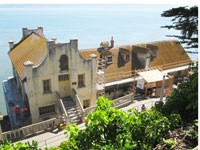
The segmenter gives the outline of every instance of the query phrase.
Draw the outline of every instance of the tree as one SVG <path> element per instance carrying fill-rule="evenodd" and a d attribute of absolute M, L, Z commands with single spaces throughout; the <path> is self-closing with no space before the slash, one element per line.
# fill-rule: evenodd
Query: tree
<path fill-rule="evenodd" d="M 179 84 L 177 89 L 174 90 L 168 98 L 165 104 L 161 103 L 157 104 L 155 108 L 156 108 L 156 110 L 160 111 L 165 114 L 168 115 L 172 113 L 178 113 L 184 121 L 188 122 L 193 121 L 193 120 L 198 118 L 198 64 L 191 64 L 190 69 L 190 70 L 192 73 L 193 74 L 189 76 L 188 80 Z"/>
<path fill-rule="evenodd" d="M 185 48 L 198 48 L 198 7 L 196 6 L 194 6 L 189 8 L 187 7 L 183 7 L 173 8 L 169 10 L 165 11 L 160 15 L 163 17 L 173 17 L 173 19 L 171 21 L 173 22 L 172 25 L 167 25 L 161 27 L 165 28 L 179 30 L 181 33 L 181 35 L 166 35 L 172 37 L 176 37 L 181 40 L 180 41 L 180 42 L 187 45 Z M 199 52 L 188 51 L 188 53 L 197 53 Z"/>
<path fill-rule="evenodd" d="M 38 143 L 36 141 L 32 141 L 32 143 L 27 142 L 25 143 L 20 142 L 14 143 L 12 143 L 8 141 L 3 141 L 2 145 L 1 143 L 0 146 L 0 150 L 40 150 L 42 149 L 38 148 Z"/>
<path fill-rule="evenodd" d="M 86 129 L 84 130 L 79 130 L 77 125 L 71 124 L 67 126 L 67 130 L 66 135 L 68 136 L 68 140 L 61 143 L 57 150 L 63 149 L 67 150 L 82 149 L 99 149 L 104 150 L 121 149 L 119 150 L 138 149 L 147 150 L 152 149 L 157 144 L 161 142 L 166 133 L 168 132 L 172 125 L 172 123 L 174 127 L 174 121 L 170 122 L 168 118 L 159 112 L 154 109 L 148 110 L 141 112 L 136 111 L 138 110 L 133 109 L 128 112 L 118 109 L 111 107 L 112 103 L 113 102 L 101 96 L 98 100 L 96 110 L 88 116 L 85 123 Z M 177 118 L 176 116 L 172 118 Z"/>

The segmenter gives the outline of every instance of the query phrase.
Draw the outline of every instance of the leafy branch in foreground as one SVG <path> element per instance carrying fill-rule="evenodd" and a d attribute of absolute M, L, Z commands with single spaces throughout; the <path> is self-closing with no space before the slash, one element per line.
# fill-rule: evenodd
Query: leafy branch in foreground
<path fill-rule="evenodd" d="M 139 149 L 148 150 L 153 148 L 157 144 L 162 141 L 164 136 L 168 132 L 171 127 L 173 123 L 169 119 L 159 112 L 154 109 L 148 110 L 141 112 L 136 111 L 138 110 L 132 109 L 127 112 L 111 107 L 111 101 L 101 96 L 98 100 L 96 110 L 88 116 L 85 124 L 87 129 L 83 130 L 79 130 L 77 126 L 72 124 L 67 126 L 67 130 L 66 134 L 67 134 L 69 140 L 64 142 L 58 147 L 61 149 L 118 149 L 122 150 L 129 149 Z"/>
<path fill-rule="evenodd" d="M 175 37 L 181 40 L 180 41 L 180 42 L 187 45 L 185 48 L 198 48 L 198 7 L 196 6 L 194 6 L 189 8 L 187 7 L 183 7 L 173 8 L 169 10 L 165 11 L 160 15 L 163 17 L 172 17 L 171 21 L 173 22 L 172 25 L 167 25 L 161 27 L 163 28 L 179 30 L 181 33 L 181 35 L 166 35 L 170 37 Z M 190 50 L 190 53 L 198 53 L 196 52 L 191 52 Z"/>

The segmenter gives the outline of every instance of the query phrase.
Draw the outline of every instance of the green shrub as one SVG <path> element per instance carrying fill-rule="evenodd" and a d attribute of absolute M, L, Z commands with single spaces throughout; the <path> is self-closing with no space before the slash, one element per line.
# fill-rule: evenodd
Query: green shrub
<path fill-rule="evenodd" d="M 177 142 L 174 140 L 170 138 L 170 139 L 165 140 L 164 143 L 165 143 L 167 148 L 172 149 L 177 145 Z"/>

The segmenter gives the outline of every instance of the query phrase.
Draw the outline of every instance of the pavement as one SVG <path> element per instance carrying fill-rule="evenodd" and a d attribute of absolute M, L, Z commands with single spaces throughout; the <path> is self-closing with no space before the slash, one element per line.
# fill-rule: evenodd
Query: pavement
<path fill-rule="evenodd" d="M 20 141 L 21 142 L 27 142 L 31 143 L 33 140 L 38 142 L 38 147 L 43 149 L 47 147 L 57 146 L 62 142 L 67 139 L 66 135 L 64 134 L 65 130 L 63 130 L 55 133 L 53 132 L 47 132 L 30 138 Z M 160 98 L 149 98 L 151 99 L 139 100 L 135 100 L 135 103 L 133 103 L 125 107 L 121 108 L 122 110 L 127 111 L 133 108 L 135 108 L 139 111 L 141 111 L 141 106 L 144 104 L 147 110 L 148 109 L 155 105 L 155 101 L 156 102 L 160 100 Z M 85 129 L 85 123 L 82 123 L 78 125 L 79 129 Z"/>

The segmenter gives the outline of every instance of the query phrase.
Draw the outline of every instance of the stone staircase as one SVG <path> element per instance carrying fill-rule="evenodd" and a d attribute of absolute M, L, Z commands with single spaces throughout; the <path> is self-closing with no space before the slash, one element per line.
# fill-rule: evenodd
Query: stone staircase
<path fill-rule="evenodd" d="M 73 101 L 71 97 L 66 97 L 62 99 L 64 105 L 69 118 L 70 123 L 72 123 L 79 124 L 83 122 L 81 120 L 82 116 L 78 107 L 78 105 L 77 107 L 74 101 Z"/>

